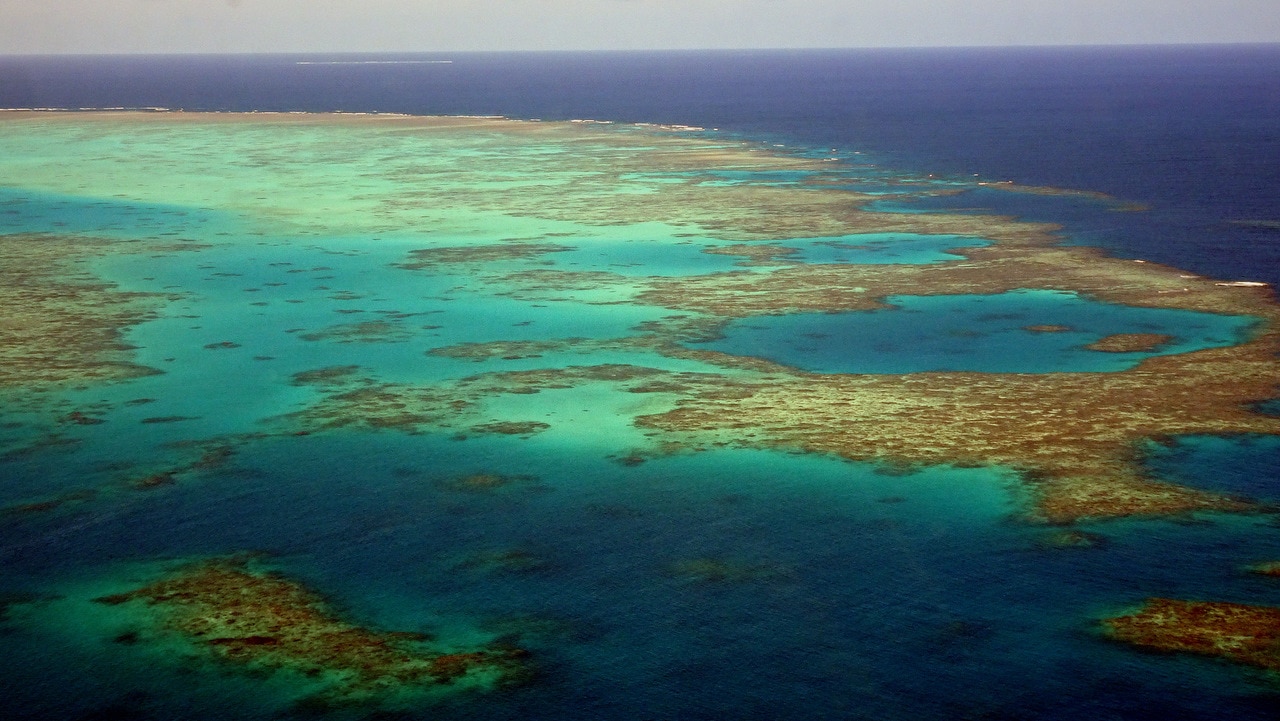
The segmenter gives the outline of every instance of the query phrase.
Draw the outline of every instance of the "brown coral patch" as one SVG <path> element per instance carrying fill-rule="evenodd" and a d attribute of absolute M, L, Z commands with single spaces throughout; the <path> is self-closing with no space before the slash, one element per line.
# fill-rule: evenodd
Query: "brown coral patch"
<path fill-rule="evenodd" d="M 1058 529 L 1044 536 L 1037 541 L 1037 546 L 1044 549 L 1090 549 L 1104 547 L 1108 542 L 1105 536 L 1077 529 Z"/>
<path fill-rule="evenodd" d="M 348 324 L 342 324 L 329 327 L 316 332 L 301 334 L 300 338 L 307 341 L 333 341 L 341 343 L 385 343 L 404 342 L 411 338 L 414 333 L 397 323 L 381 320 Z"/>
<path fill-rule="evenodd" d="M 487 398 L 602 382 L 618 384 L 622 391 L 672 394 L 670 409 L 637 417 L 635 424 L 648 432 L 658 449 L 694 449 L 724 446 L 793 449 L 887 464 L 990 465 L 1015 469 L 1034 492 L 1036 518 L 1066 524 L 1082 518 L 1173 515 L 1204 511 L 1249 511 L 1261 509 L 1249 501 L 1165 482 L 1147 475 L 1140 448 L 1146 439 L 1187 434 L 1280 433 L 1280 419 L 1255 413 L 1247 406 L 1275 394 L 1277 338 L 1267 335 L 1245 345 L 1148 359 L 1132 370 L 1118 373 L 835 375 L 801 373 L 766 361 L 698 351 L 675 351 L 663 342 L 653 348 L 680 357 L 694 357 L 732 369 L 734 374 L 671 372 L 634 365 L 599 365 L 480 374 L 451 383 L 420 387 L 353 379 L 292 418 L 311 430 L 354 425 L 381 428 L 466 430 L 486 421 L 478 415 Z"/>
<path fill-rule="evenodd" d="M 470 426 L 472 432 L 522 436 L 527 437 L 541 432 L 551 428 L 550 424 L 538 421 L 494 421 L 486 423 Z"/>
<path fill-rule="evenodd" d="M 702 252 L 709 254 L 741 257 L 745 259 L 737 265 L 751 266 L 760 265 L 770 266 L 792 264 L 797 262 L 791 257 L 799 253 L 799 249 L 772 244 L 732 244 L 734 245 L 705 248 Z"/>
<path fill-rule="evenodd" d="M 360 366 L 352 365 L 345 366 L 334 366 L 295 373 L 292 377 L 294 385 L 309 385 L 324 386 L 341 384 L 350 380 L 360 370 Z"/>
<path fill-rule="evenodd" d="M 1247 501 L 1166 483 L 1146 476 L 1138 446 L 1146 438 L 1185 434 L 1280 433 L 1280 420 L 1251 412 L 1246 405 L 1273 396 L 1277 380 L 1274 337 L 1241 346 L 1149 359 L 1131 371 L 1106 374 L 1080 373 L 1028 374 L 932 373 L 885 376 L 793 374 L 768 382 L 739 381 L 700 386 L 668 412 L 638 417 L 637 425 L 654 430 L 660 438 L 678 437 L 687 446 L 727 445 L 792 448 L 861 460 L 933 464 L 996 465 L 1017 469 L 1036 492 L 1039 516 L 1052 522 L 1069 522 L 1085 517 L 1180 514 L 1200 510 L 1239 511 L 1255 508 Z"/>
<path fill-rule="evenodd" d="M 130 347 L 121 342 L 124 329 L 151 318 L 163 296 L 119 291 L 83 270 L 87 260 L 112 251 L 109 242 L 77 237 L 13 234 L 0 236 L 0 306 L 5 309 L 0 318 L 0 389 L 37 388 L 78 383 L 130 379 L 160 372 L 134 363 Z"/>
<path fill-rule="evenodd" d="M 181 479 L 202 471 L 212 470 L 226 465 L 235 454 L 235 448 L 225 440 L 214 439 L 201 441 L 181 441 L 168 445 L 183 452 L 190 460 L 133 477 L 126 481 L 126 485 L 135 490 L 155 490 L 174 485 Z M 198 456 L 193 455 L 198 452 Z"/>
<path fill-rule="evenodd" d="M 205 649 L 211 656 L 235 664 L 270 670 L 285 670 L 325 679 L 328 695 L 339 701 L 376 701 L 395 692 L 451 684 L 467 677 L 490 685 L 520 675 L 524 653 L 518 649 L 485 649 L 460 652 L 429 648 L 420 634 L 377 631 L 345 621 L 315 592 L 277 574 L 253 571 L 245 560 L 232 558 L 195 563 L 140 589 L 95 599 L 106 606 L 143 602 L 158 625 Z"/>
<path fill-rule="evenodd" d="M 97 425 L 106 422 L 101 418 L 88 414 L 82 411 L 77 410 L 67 414 L 60 419 L 60 422 L 78 425 Z"/>
<path fill-rule="evenodd" d="M 457 246 L 423 249 L 410 251 L 409 255 L 412 260 L 396 264 L 396 267 L 412 270 L 428 269 L 445 265 L 476 264 L 537 258 L 548 254 L 574 250 L 569 246 L 550 244 L 520 243 L 504 243 L 470 246 Z"/>
<path fill-rule="evenodd" d="M 28 457 L 42 453 L 54 451 L 70 452 L 78 449 L 82 443 L 81 439 L 66 437 L 56 433 L 40 437 L 23 445 L 0 452 L 0 463 Z"/>
<path fill-rule="evenodd" d="M 765 273 L 743 271 L 677 278 L 650 278 L 634 300 L 664 307 L 734 317 L 777 313 L 870 310 L 885 307 L 881 299 L 897 295 L 995 294 L 1027 288 L 1074 292 L 1105 301 L 1129 305 L 1277 317 L 1270 289 L 1219 284 L 1207 279 L 1189 278 L 1176 270 L 1152 263 L 1138 263 L 1107 257 L 1095 249 L 1079 247 L 1019 247 L 991 246 L 964 249 L 965 260 L 927 265 L 889 265 L 804 264 L 781 268 Z M 519 287 L 541 288 L 541 283 L 572 280 L 543 274 L 564 272 L 531 270 L 505 277 Z M 600 287 L 616 287 L 624 293 L 624 278 L 594 278 Z"/>
<path fill-rule="evenodd" d="M 514 360 L 538 358 L 547 353 L 573 351 L 588 353 L 595 351 L 601 342 L 583 338 L 573 337 L 562 339 L 510 341 L 498 341 L 466 343 L 432 349 L 426 352 L 432 356 L 471 360 L 478 362 L 496 358 L 507 360 Z"/>
<path fill-rule="evenodd" d="M 1253 573 L 1266 576 L 1280 578 L 1280 561 L 1274 561 L 1252 565 L 1248 570 Z"/>
<path fill-rule="evenodd" d="M 1037 325 L 1024 326 L 1023 330 L 1033 333 L 1056 333 L 1069 332 L 1073 330 L 1070 326 L 1055 324 L 1037 324 Z"/>
<path fill-rule="evenodd" d="M 7 516 L 20 516 L 46 513 L 71 504 L 76 504 L 90 500 L 96 496 L 97 492 L 91 489 L 82 489 L 68 492 L 47 500 L 24 503 L 0 508 L 0 517 Z"/>
<path fill-rule="evenodd" d="M 429 427 L 448 427 L 469 404 L 464 400 L 452 398 L 444 389 L 427 387 L 410 387 L 361 379 L 360 383 L 338 387 L 342 391 L 325 396 L 320 402 L 293 416 L 308 432 L 345 427 L 363 427 L 371 430 L 392 429 L 413 432 Z"/>
<path fill-rule="evenodd" d="M 1156 350 L 1173 340 L 1173 336 L 1164 334 L 1146 333 L 1137 333 L 1133 334 L 1116 334 L 1107 336 L 1084 347 L 1089 350 L 1114 353 L 1149 352 Z"/>
<path fill-rule="evenodd" d="M 142 490 L 148 490 L 173 485 L 176 483 L 174 472 L 159 472 L 134 480 L 131 484 L 135 489 Z"/>
<path fill-rule="evenodd" d="M 1164 652 L 1190 653 L 1221 658 L 1235 662 L 1280 672 L 1280 608 L 1221 602 L 1188 601 L 1153 597 L 1137 613 L 1107 619 L 1102 622 L 1105 631 L 1110 638 L 1144 648 Z"/>

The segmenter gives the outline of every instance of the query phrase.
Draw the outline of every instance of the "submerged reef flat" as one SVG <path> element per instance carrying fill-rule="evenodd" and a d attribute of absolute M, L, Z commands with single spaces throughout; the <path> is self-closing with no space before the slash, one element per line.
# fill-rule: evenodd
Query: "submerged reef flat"
<path fill-rule="evenodd" d="M 1280 578 L 1280 561 L 1271 561 L 1253 565 L 1249 569 L 1252 573 L 1267 576 Z"/>
<path fill-rule="evenodd" d="M 315 332 L 300 334 L 299 338 L 309 341 L 330 341 L 342 343 L 384 343 L 405 342 L 412 336 L 412 332 L 396 323 L 382 320 L 336 325 Z"/>
<path fill-rule="evenodd" d="M 666 412 L 637 414 L 632 421 L 665 448 L 728 445 L 796 449 L 895 464 L 990 464 L 1015 469 L 1038 492 L 1036 514 L 1051 521 L 1254 508 L 1248 501 L 1177 486 L 1145 475 L 1136 446 L 1145 439 L 1188 433 L 1280 433 L 1278 422 L 1247 407 L 1272 396 L 1280 376 L 1275 359 L 1280 312 L 1268 287 L 1196 277 L 1158 264 L 1112 258 L 1092 248 L 1061 246 L 1056 226 L 997 215 L 881 212 L 871 207 L 883 195 L 864 195 L 837 184 L 855 171 L 824 159 L 774 151 L 745 142 L 652 128 L 465 118 L 283 114 L 98 113 L 14 113 L 3 117 L 6 136 L 42 135 L 65 141 L 44 152 L 68 163 L 15 161 L 29 186 L 48 193 L 93 193 L 92 178 L 110 177 L 113 194 L 148 202 L 209 202 L 294 237 L 400 234 L 422 227 L 432 232 L 395 239 L 404 250 L 390 266 L 421 278 L 456 278 L 442 299 L 465 289 L 536 308 L 550 304 L 658 307 L 681 312 L 709 338 L 729 320 L 776 314 L 878 310 L 893 296 L 983 296 L 1028 289 L 1057 291 L 1115 304 L 1255 318 L 1253 333 L 1229 347 L 1148 359 L 1125 371 L 1109 373 L 905 373 L 894 376 L 806 373 L 765 359 L 688 347 L 687 336 L 662 326 L 614 338 L 528 336 L 434 345 L 428 358 L 530 362 L 567 353 L 588 357 L 579 370 L 546 369 L 563 385 L 619 380 L 588 360 L 595 355 L 642 354 L 702 364 L 708 376 L 675 378 L 653 367 L 640 373 L 670 401 Z M 97 245 L 5 236 L 15 276 L 3 289 L 34 318 L 62 318 L 67 332 L 20 332 L 29 362 L 9 363 L 10 386 L 71 377 L 137 375 L 118 339 L 119 329 L 142 320 L 139 295 L 114 293 L 103 283 L 56 281 L 49 271 L 97 252 Z M 310 431 L 343 426 L 530 435 L 544 428 L 542 419 L 486 417 L 475 411 L 482 396 L 534 391 L 528 384 L 502 388 L 509 375 L 478 382 L 383 383 L 374 372 L 362 372 L 358 383 L 296 381 L 321 393 L 310 409 L 293 414 Z M 669 277 L 560 266 L 558 259 L 616 232 L 653 246 L 697 242 L 706 253 L 743 257 L 753 268 Z M 800 263 L 792 239 L 844 238 L 869 233 L 973 239 L 973 246 L 949 249 L 956 259 L 926 264 Z M 300 340 L 414 346 L 419 328 L 379 319 L 301 332 Z M 161 166 L 76 151 L 77 144 L 120 133 L 168 152 Z M 1099 353 L 1153 353 L 1172 341 L 1171 333 L 1117 333 L 1084 346 Z M 485 218 L 520 219 L 501 234 L 457 243 Z M 327 181 L 294 182 L 319 165 L 334 176 Z M 1066 325 L 1027 325 L 1031 333 L 1070 332 Z M 263 135 L 288 139 L 283 145 L 263 146 Z M 914 188 L 900 183 L 894 191 L 908 199 Z M 752 183 L 752 175 L 793 180 Z"/>
<path fill-rule="evenodd" d="M 1152 598 L 1136 613 L 1103 620 L 1104 631 L 1111 638 L 1143 648 L 1164 652 L 1188 653 L 1215 657 L 1272 671 L 1280 671 L 1280 608 L 1223 602 L 1191 601 L 1162 598 Z"/>
<path fill-rule="evenodd" d="M 1084 347 L 1088 349 L 1103 352 L 1120 353 L 1141 352 L 1154 350 L 1169 343 L 1174 338 L 1168 334 L 1148 333 L 1136 333 L 1134 334 L 1117 334 L 1105 337 Z"/>
<path fill-rule="evenodd" d="M 423 633 L 377 631 L 342 620 L 317 593 L 276 573 L 254 570 L 244 557 L 198 561 L 141 588 L 95 599 L 109 606 L 140 604 L 153 625 L 203 649 L 211 657 L 246 668 L 285 671 L 321 682 L 320 698 L 333 703 L 374 702 L 415 692 L 439 691 L 440 687 L 481 688 L 517 680 L 525 671 L 525 652 L 515 648 L 474 649 L 458 651 L 437 649 Z"/>
<path fill-rule="evenodd" d="M 154 317 L 157 307 L 164 303 L 164 295 L 123 292 L 93 275 L 84 267 L 89 259 L 112 251 L 110 242 L 89 238 L 70 239 L 46 234 L 0 234 L 0 305 L 6 309 L 0 319 L 0 391 L 47 389 L 86 383 L 135 378 L 159 372 L 135 363 L 121 333 L 127 328 Z"/>
<path fill-rule="evenodd" d="M 718 373 L 674 373 L 654 368 L 610 365 L 480 374 L 452 383 L 418 387 L 381 383 L 360 376 L 331 389 L 324 400 L 293 418 L 310 431 L 351 426 L 408 430 L 504 430 L 492 420 L 485 423 L 487 403 L 499 397 L 609 382 L 631 393 L 664 393 L 670 410 L 637 417 L 636 425 L 650 432 L 656 448 L 691 450 L 727 446 L 798 450 L 890 464 L 994 465 L 1017 469 L 1037 499 L 1032 515 L 1057 524 L 1088 518 L 1176 515 L 1199 511 L 1247 511 L 1263 509 L 1251 500 L 1186 487 L 1147 476 L 1139 443 L 1158 435 L 1263 433 L 1280 435 L 1280 419 L 1251 412 L 1245 405 L 1250 398 L 1268 398 L 1273 391 L 1272 348 L 1253 344 L 1150 359 L 1131 372 L 1027 374 L 941 373 L 863 376 L 805 374 L 774 367 L 772 373 L 741 371 L 731 378 Z"/>
<path fill-rule="evenodd" d="M 795 448 L 856 459 L 914 463 L 993 464 L 1018 469 L 1037 494 L 1037 514 L 1052 522 L 1068 522 L 1083 518 L 1176 514 L 1199 510 L 1247 510 L 1253 506 L 1245 500 L 1179 486 L 1145 476 L 1137 444 L 1151 436 L 1186 434 L 1280 433 L 1280 420 L 1251 412 L 1245 404 L 1274 393 L 1274 344 L 1254 344 L 1148 359 L 1132 371 L 1117 373 L 990 374 L 974 373 L 926 373 L 897 376 L 824 376 L 807 374 L 755 384 L 738 383 L 731 398 L 718 387 L 681 400 L 673 410 L 640 418 L 637 422 L 670 438 L 676 433 L 692 445 L 723 444 Z"/>
<path fill-rule="evenodd" d="M 1278 316 L 1269 289 L 1222 285 L 1210 279 L 1192 277 L 1171 268 L 1107 257 L 1095 249 L 1078 247 L 1013 247 L 1002 244 L 993 247 L 965 249 L 965 261 L 922 265 L 859 265 L 817 264 L 791 265 L 768 273 L 741 272 L 672 279 L 653 279 L 636 300 L 669 308 L 734 317 L 795 312 L 869 310 L 884 308 L 883 297 L 899 295 L 997 294 L 1020 289 L 1044 289 L 1073 292 L 1096 299 L 1133 306 L 1182 309 L 1236 315 Z M 512 279 L 532 285 L 544 271 L 531 270 Z"/>
<path fill-rule="evenodd" d="M 1148 359 L 1133 371 L 1119 373 L 836 375 L 803 373 L 768 364 L 730 376 L 719 373 L 675 373 L 651 367 L 607 365 L 479 374 L 453 382 L 417 387 L 381 383 L 355 374 L 295 419 L 310 431 L 354 425 L 419 431 L 431 427 L 447 430 L 502 430 L 502 423 L 485 420 L 486 404 L 500 396 L 569 388 L 589 383 L 612 383 L 629 392 L 666 394 L 669 410 L 637 417 L 634 423 L 650 433 L 657 447 L 691 449 L 727 446 L 794 449 L 884 463 L 994 465 L 1017 469 L 1038 499 L 1032 514 L 1053 523 L 1108 517 L 1174 515 L 1198 511 L 1246 511 L 1262 509 L 1250 500 L 1190 488 L 1149 477 L 1142 463 L 1141 442 L 1154 436 L 1192 434 L 1280 433 L 1280 419 L 1251 412 L 1247 404 L 1274 393 L 1274 345 L 1257 343 Z M 530 357 L 551 347 L 468 346 L 449 352 L 464 358 Z M 716 363 L 716 353 L 688 353 L 709 363 Z"/>
<path fill-rule="evenodd" d="M 410 270 L 422 270 L 457 265 L 473 265 L 504 261 L 536 259 L 551 253 L 572 251 L 574 247 L 562 245 L 531 243 L 509 243 L 511 244 L 445 247 L 413 250 L 409 254 L 410 260 L 398 264 L 399 267 Z"/>

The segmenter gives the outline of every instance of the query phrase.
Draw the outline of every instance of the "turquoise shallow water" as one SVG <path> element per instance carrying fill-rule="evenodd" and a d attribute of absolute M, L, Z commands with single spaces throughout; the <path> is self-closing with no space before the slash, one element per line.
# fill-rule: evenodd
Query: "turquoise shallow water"
<path fill-rule="evenodd" d="M 228 235 L 239 228 L 234 214 L 190 206 L 135 202 L 126 199 L 94 197 L 44 192 L 31 189 L 0 186 L 0 233 L 81 233 L 118 238 L 154 237 L 159 238 L 209 238 Z"/>
<path fill-rule="evenodd" d="M 998 373 L 1111 372 L 1129 369 L 1146 357 L 1233 345 L 1247 338 L 1253 319 L 1178 310 L 1129 307 L 1090 300 L 1071 293 L 1040 290 L 1020 290 L 997 295 L 925 296 L 895 296 L 884 299 L 891 309 L 838 314 L 814 313 L 758 317 L 731 322 L 723 338 L 699 346 L 728 353 L 756 355 L 806 370 L 828 373 L 863 373 L 892 374 L 929 371 L 973 371 Z M 1108 352 L 1089 350 L 1086 346 L 1110 335 L 1148 333 L 1173 336 L 1169 342 L 1149 352 Z M 1063 326 L 1056 332 L 1038 331 L 1035 326 Z"/>
<path fill-rule="evenodd" d="M 391 230 L 348 208 L 322 213 L 304 203 L 296 216 L 259 214 L 237 201 L 161 203 L 142 180 L 129 198 L 7 187 L 2 231 L 199 241 L 191 249 L 99 258 L 92 268 L 123 290 L 178 294 L 152 319 L 126 331 L 140 361 L 164 374 L 57 394 L 46 401 L 89 410 L 104 422 L 83 427 L 6 409 L 0 495 L 5 508 L 88 491 L 47 512 L 0 516 L 0 675 L 13 718 L 299 719 L 308 681 L 215 665 L 163 639 L 119 642 L 139 621 L 87 600 L 138 586 L 174 560 L 255 550 L 268 554 L 270 565 L 320 591 L 345 617 L 377 629 L 424 631 L 461 648 L 505 638 L 531 650 L 536 676 L 528 685 L 395 712 L 407 718 L 576 719 L 700 719 L 1206 718 L 1269 719 L 1276 687 L 1252 672 L 1200 660 L 1144 655 L 1099 639 L 1094 621 L 1157 595 L 1280 604 L 1280 586 L 1240 571 L 1244 564 L 1280 557 L 1280 537 L 1267 517 L 1093 524 L 1102 539 L 1094 548 L 1055 548 L 1051 529 L 1018 520 L 1028 498 L 1012 471 L 999 468 L 886 468 L 815 455 L 729 448 L 654 457 L 632 466 L 614 460 L 652 445 L 631 419 L 669 407 L 663 394 L 627 394 L 604 382 L 488 400 L 486 419 L 546 421 L 551 428 L 528 438 L 470 433 L 342 430 L 305 436 L 268 435 L 319 395 L 290 381 L 297 371 L 351 364 L 380 381 L 430 386 L 493 370 L 535 370 L 607 362 L 706 372 L 715 368 L 627 348 L 477 362 L 430 353 L 463 342 L 620 338 L 673 311 L 624 303 L 603 305 L 572 298 L 521 299 L 500 277 L 521 270 L 603 270 L 631 279 L 737 270 L 736 258 L 701 252 L 730 242 L 703 229 L 644 224 L 614 228 L 409 204 L 420 224 Z M 1159 354 L 1238 343 L 1251 327 L 1247 318 L 1113 306 L 1062 293 L 1027 290 L 992 296 L 900 296 L 881 312 L 751 318 L 734 322 L 723 340 L 693 346 L 766 357 L 823 372 L 897 373 L 945 369 L 1018 372 L 1118 371 L 1152 354 L 1103 354 L 1081 346 L 1113 333 L 1166 333 L 1175 337 Z M 1276 445 L 1256 439 L 1183 439 L 1177 447 L 1149 453 L 1150 467 L 1185 482 L 1270 499 Z M 982 239 L 898 235 L 778 239 L 813 263 L 941 262 L 946 249 L 983 244 Z M 499 242 L 526 237 L 574 248 L 538 257 L 410 271 L 398 266 L 412 250 Z M 177 484 L 143 492 L 128 480 L 189 461 L 191 442 L 225 443 L 234 453 L 228 465 L 187 472 Z M 470 473 L 498 473 L 517 480 L 490 491 L 460 490 L 454 480 Z M 128 166 L 115 176 L 86 174 L 75 182 L 109 185 L 130 180 Z M 377 718 L 377 708 L 346 708 L 322 714 L 334 718 Z M 755 177 L 771 187 L 805 180 L 804 174 Z M 20 449 L 52 434 L 74 444 Z M 365 337 L 341 332 L 367 321 L 381 324 Z M 506 566 L 492 559 L 514 550 L 528 563 Z M 264 130 L 236 148 L 281 140 Z M 1026 331 L 1042 323 L 1071 326 L 1058 334 Z M 338 163 L 328 169 L 341 179 L 355 172 Z M 720 181 L 751 183 L 744 173 Z"/>

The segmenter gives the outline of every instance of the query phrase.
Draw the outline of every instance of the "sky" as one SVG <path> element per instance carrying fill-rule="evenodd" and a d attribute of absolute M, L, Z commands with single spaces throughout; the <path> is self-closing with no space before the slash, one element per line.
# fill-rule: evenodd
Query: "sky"
<path fill-rule="evenodd" d="M 1280 0 L 0 0 L 0 54 L 61 53 L 306 52 L 435 52 L 489 50 L 623 50 L 727 48 L 798 48 L 1280 42 Z"/>

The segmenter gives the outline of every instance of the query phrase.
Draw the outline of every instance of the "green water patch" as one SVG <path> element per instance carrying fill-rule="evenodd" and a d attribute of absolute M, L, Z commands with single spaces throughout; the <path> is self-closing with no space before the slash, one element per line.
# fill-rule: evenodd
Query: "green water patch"
<path fill-rule="evenodd" d="M 1101 302 L 1066 292 L 1042 290 L 1020 290 L 996 295 L 890 296 L 888 309 L 842 313 L 808 313 L 757 317 L 733 321 L 725 328 L 723 338 L 696 346 L 735 355 L 754 356 L 815 372 L 894 374 L 933 371 L 968 371 L 1002 373 L 1115 372 L 1134 367 L 1145 358 L 1237 344 L 1246 339 L 1256 320 L 1250 317 L 1218 315 L 1184 310 L 1142 308 Z M 1126 352 L 1109 352 L 1087 348 L 1107 337 L 1148 335 L 1166 337 L 1155 348 Z"/>

